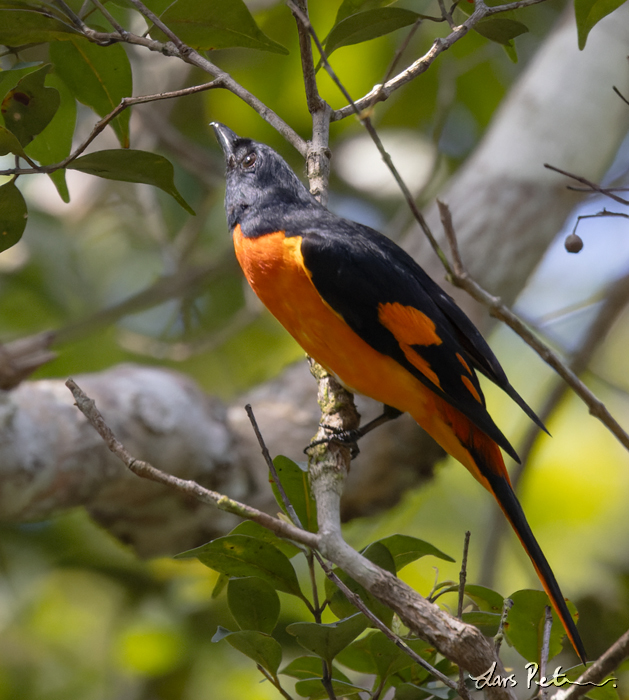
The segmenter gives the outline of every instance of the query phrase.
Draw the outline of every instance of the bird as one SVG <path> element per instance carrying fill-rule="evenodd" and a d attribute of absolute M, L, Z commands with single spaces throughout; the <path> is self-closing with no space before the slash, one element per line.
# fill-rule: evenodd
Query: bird
<path fill-rule="evenodd" d="M 385 418 L 407 413 L 493 495 L 526 551 L 578 657 L 586 664 L 585 648 L 551 568 L 528 523 L 512 487 L 501 450 L 518 462 L 519 456 L 489 414 L 477 374 L 481 373 L 504 391 L 544 431 L 545 426 L 510 383 L 500 363 L 474 324 L 453 300 L 412 257 L 386 236 L 367 226 L 337 216 L 316 200 L 282 157 L 267 145 L 238 135 L 222 123 L 210 123 L 224 153 L 226 168 L 225 212 L 237 259 L 249 284 L 266 307 L 314 360 L 339 379 L 351 392 L 366 395 L 383 404 Z"/>

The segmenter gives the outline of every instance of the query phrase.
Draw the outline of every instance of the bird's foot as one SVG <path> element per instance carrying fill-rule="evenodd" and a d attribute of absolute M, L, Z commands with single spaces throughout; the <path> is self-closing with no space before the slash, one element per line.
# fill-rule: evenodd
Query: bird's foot
<path fill-rule="evenodd" d="M 304 450 L 304 454 L 309 454 L 310 450 L 315 447 L 322 444 L 328 444 L 331 442 L 336 442 L 348 447 L 350 450 L 351 459 L 357 457 L 360 452 L 357 441 L 363 434 L 360 429 L 348 430 L 343 430 L 330 426 L 321 423 L 319 427 L 331 433 L 329 437 L 321 438 L 311 441 L 309 445 Z"/>

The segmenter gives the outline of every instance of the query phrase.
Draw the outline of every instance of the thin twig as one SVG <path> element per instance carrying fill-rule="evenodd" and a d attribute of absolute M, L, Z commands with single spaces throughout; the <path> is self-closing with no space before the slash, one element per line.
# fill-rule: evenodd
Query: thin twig
<path fill-rule="evenodd" d="M 541 679 L 546 679 L 548 661 L 550 648 L 550 639 L 553 620 L 551 606 L 545 606 L 544 613 L 544 620 L 542 644 L 540 655 L 540 675 Z M 540 691 L 539 696 L 542 700 L 546 700 L 547 696 L 547 688 L 543 683 L 540 687 Z"/>
<path fill-rule="evenodd" d="M 59 163 L 45 166 L 38 166 L 31 168 L 17 168 L 0 171 L 0 175 L 46 173 L 51 173 L 64 168 L 81 155 L 100 133 L 105 129 L 108 124 L 127 108 L 135 105 L 167 99 L 177 98 L 224 86 L 221 79 L 216 79 L 210 82 L 173 91 L 141 96 L 123 98 L 117 106 L 97 123 L 87 137 L 72 153 Z"/>
<path fill-rule="evenodd" d="M 499 653 L 501 645 L 504 639 L 504 630 L 508 614 L 513 605 L 513 600 L 507 597 L 503 602 L 503 607 L 500 621 L 498 631 L 494 638 L 494 647 L 497 657 Z"/>
<path fill-rule="evenodd" d="M 584 372 L 590 363 L 595 353 L 607 336 L 612 327 L 629 302 L 629 273 L 618 280 L 608 287 L 599 311 L 590 326 L 578 349 L 571 357 L 569 363 L 570 370 L 578 376 Z M 481 569 L 483 573 L 482 582 L 486 585 L 492 585 L 493 577 L 500 547 L 500 542 L 509 525 L 500 510 L 496 508 L 493 513 L 484 550 Z M 526 469 L 528 458 L 541 434 L 538 427 L 532 423 L 517 450 L 522 462 L 514 468 L 511 474 L 512 487 L 517 492 Z M 569 390 L 569 385 L 557 376 L 554 386 L 548 391 L 543 405 L 537 412 L 541 421 L 546 424 L 556 408 L 564 398 Z"/>
<path fill-rule="evenodd" d="M 392 641 L 415 661 L 437 678 L 454 689 L 456 688 L 455 684 L 446 676 L 442 674 L 414 651 L 397 635 L 391 630 L 367 607 L 359 596 L 352 591 L 347 586 L 324 560 L 316 550 L 312 549 L 312 553 L 328 578 L 338 587 L 348 600 L 352 604 L 369 619 L 371 623 L 379 629 Z M 246 405 L 245 409 L 249 417 L 266 462 L 272 473 L 285 506 L 290 516 L 298 527 L 303 528 L 278 478 L 269 452 L 250 405 Z M 319 607 L 315 604 L 315 610 Z"/>
<path fill-rule="evenodd" d="M 129 0 L 139 12 L 159 29 L 169 38 L 182 54 L 183 58 L 191 49 L 184 44 L 174 32 L 166 25 L 147 7 L 139 0 Z"/>
<path fill-rule="evenodd" d="M 464 539 L 464 544 L 462 558 L 461 569 L 459 575 L 459 583 L 458 596 L 457 615 L 458 619 L 462 620 L 463 612 L 463 605 L 465 594 L 465 589 L 467 577 L 467 565 L 470 539 L 471 535 L 471 531 L 466 531 Z M 463 669 L 459 667 L 459 675 L 458 692 L 463 697 L 467 695 L 467 689 L 465 685 L 465 677 Z"/>
<path fill-rule="evenodd" d="M 257 668 L 262 674 L 278 691 L 285 700 L 295 700 L 281 685 L 278 678 L 269 672 L 260 664 L 256 664 Z"/>
<path fill-rule="evenodd" d="M 151 308 L 162 302 L 188 294 L 205 285 L 229 275 L 231 271 L 230 264 L 233 259 L 231 255 L 225 255 L 217 261 L 203 266 L 193 267 L 189 266 L 183 267 L 172 275 L 160 277 L 150 286 L 114 305 L 103 309 L 86 318 L 62 327 L 54 332 L 55 343 L 61 343 L 84 337 L 95 330 L 112 324 L 127 315 Z"/>
<path fill-rule="evenodd" d="M 287 3 L 293 12 L 309 31 L 320 53 L 321 60 L 327 72 L 348 101 L 352 106 L 354 112 L 363 124 L 377 147 L 385 163 L 393 175 L 405 198 L 416 220 L 448 273 L 450 273 L 449 264 L 447 258 L 436 240 L 423 216 L 419 210 L 410 191 L 394 165 L 390 156 L 384 147 L 368 115 L 361 111 L 355 103 L 329 63 L 326 53 L 314 29 L 307 18 L 295 4 L 292 0 L 287 0 Z"/>
<path fill-rule="evenodd" d="M 594 355 L 629 302 L 629 273 L 614 282 L 605 291 L 604 298 L 596 316 L 591 324 L 577 351 L 571 356 L 569 365 L 571 370 L 578 376 L 586 370 Z M 558 381 L 556 387 L 549 393 L 543 406 L 537 413 L 543 422 L 547 421 L 556 407 L 568 391 L 568 387 L 565 382 Z M 520 455 L 524 464 L 540 431 L 536 428 L 530 430 L 523 441 L 523 446 L 520 450 Z M 522 466 L 517 466 L 512 475 L 512 481 L 516 487 L 522 475 Z"/>
<path fill-rule="evenodd" d="M 471 534 L 470 531 L 466 531 L 464 541 L 461 569 L 459 575 L 458 603 L 457 610 L 457 615 L 458 619 L 462 619 L 463 603 L 465 595 L 465 588 L 467 577 L 467 565 L 469 546 Z"/>
<path fill-rule="evenodd" d="M 373 104 L 374 98 L 377 94 L 377 101 L 386 101 L 394 92 L 426 71 L 439 55 L 448 49 L 457 41 L 467 34 L 477 23 L 486 17 L 543 2 L 547 0 L 520 0 L 520 1 L 492 7 L 477 2 L 475 11 L 461 25 L 454 27 L 452 32 L 445 38 L 437 38 L 425 55 L 418 59 L 410 66 L 383 85 L 377 85 L 368 93 L 361 98 L 333 112 L 331 121 L 337 121 L 345 118 L 353 114 L 356 107 L 361 111 Z"/>
<path fill-rule="evenodd" d="M 629 214 L 621 212 L 615 212 L 602 209 L 602 210 L 593 214 L 580 215 L 578 216 L 574 227 L 572 233 L 576 233 L 577 228 L 580 223 L 583 219 L 595 218 L 608 217 L 614 217 L 629 218 Z"/>
<path fill-rule="evenodd" d="M 353 605 L 369 619 L 371 623 L 383 632 L 387 638 L 393 642 L 417 663 L 439 680 L 452 689 L 457 691 L 457 685 L 449 678 L 435 668 L 413 650 L 397 635 L 391 630 L 373 613 L 365 605 L 360 597 L 348 588 L 344 582 L 337 576 L 333 570 L 316 550 L 314 555 L 328 578 L 339 588 L 351 604 Z"/>
<path fill-rule="evenodd" d="M 383 85 L 387 83 L 391 77 L 401 58 L 404 52 L 408 47 L 412 39 L 424 20 L 429 18 L 422 15 L 421 15 L 411 27 L 403 41 L 398 48 L 385 74 L 382 84 Z M 436 18 L 430 18 L 434 21 L 440 21 Z M 374 105 L 377 100 L 374 100 Z"/>
<path fill-rule="evenodd" d="M 204 503 L 216 506 L 220 509 L 254 521 L 282 537 L 299 543 L 308 547 L 317 547 L 317 536 L 288 523 L 217 492 L 209 490 L 190 480 L 185 480 L 165 473 L 146 462 L 135 459 L 117 439 L 97 408 L 94 401 L 88 397 L 72 379 L 67 379 L 66 385 L 72 393 L 78 408 L 97 431 L 111 452 L 123 462 L 136 475 L 176 489 L 180 492 L 187 494 Z"/>
<path fill-rule="evenodd" d="M 613 89 L 616 94 L 628 105 L 629 105 L 629 101 L 624 97 L 616 86 L 613 86 Z"/>
<path fill-rule="evenodd" d="M 566 689 L 561 689 L 552 696 L 552 700 L 577 700 L 592 690 L 593 686 L 606 684 L 604 679 L 618 667 L 624 659 L 629 658 L 629 631 L 626 631 L 617 641 L 583 672 L 575 682 Z M 613 682 L 617 679 L 608 679 L 608 682 Z"/>
<path fill-rule="evenodd" d="M 102 13 L 105 18 L 112 26 L 116 30 L 123 40 L 124 40 L 128 33 L 117 21 L 108 11 L 104 6 L 99 0 L 91 0 L 95 7 Z"/>
<path fill-rule="evenodd" d="M 466 659 L 482 673 L 492 662 L 483 646 L 483 637 L 473 628 L 457 621 L 457 642 L 453 644 L 453 637 L 447 630 L 451 627 L 452 619 L 413 591 L 397 578 L 366 561 L 345 543 L 344 547 L 351 552 L 351 556 L 344 564 L 352 577 L 366 585 L 372 593 L 394 607 L 406 622 L 425 620 L 432 630 L 427 638 L 439 648 L 443 645 L 452 650 L 456 649 L 460 656 L 459 665 Z M 73 394 L 78 408 L 102 437 L 107 447 L 132 471 L 140 477 L 155 481 L 203 502 L 258 523 L 281 537 L 314 550 L 324 546 L 324 541 L 320 536 L 303 530 L 285 521 L 271 516 L 219 493 L 206 489 L 195 482 L 181 479 L 165 473 L 142 461 L 136 460 L 116 438 L 91 399 L 79 388 L 73 380 L 69 379 L 66 384 Z M 314 554 L 324 570 L 355 606 L 376 626 L 419 664 L 449 687 L 454 687 L 451 679 L 429 665 L 393 633 L 366 608 L 360 599 L 343 584 L 315 550 Z M 328 546 L 328 556 L 337 566 L 343 558 L 343 551 L 335 551 L 333 557 Z M 503 689 L 492 689 L 492 697 L 512 697 L 511 693 Z M 370 585 L 365 579 L 366 571 L 372 572 L 375 578 Z M 353 558 L 361 558 L 361 567 L 357 570 Z M 472 650 L 468 648 L 471 638 L 475 643 Z M 427 629 L 415 622 L 421 630 Z"/>
<path fill-rule="evenodd" d="M 624 199 L 614 194 L 612 190 L 603 187 L 581 176 L 574 174 L 568 172 L 549 164 L 544 164 L 544 167 L 573 179 L 588 187 L 592 191 L 598 192 L 613 199 L 613 200 L 625 205 L 629 205 L 629 200 Z"/>
<path fill-rule="evenodd" d="M 171 30 L 139 0 L 131 0 L 132 4 L 171 40 L 165 43 L 129 32 L 104 32 L 93 30 L 80 20 L 82 36 L 99 45 L 106 45 L 122 42 L 143 47 L 167 56 L 177 57 L 211 75 L 220 81 L 220 86 L 234 94 L 247 104 L 272 126 L 305 158 L 307 154 L 307 143 L 282 119 L 258 98 L 233 79 L 231 75 L 216 65 L 180 40 L 175 33 Z M 45 169 L 38 172 L 47 172 Z"/>
<path fill-rule="evenodd" d="M 446 204 L 438 201 L 441 218 L 451 250 L 454 272 L 451 281 L 454 285 L 463 289 L 475 299 L 487 307 L 491 315 L 507 324 L 511 328 L 549 365 L 553 368 L 586 404 L 591 414 L 600 420 L 625 448 L 629 449 L 629 436 L 598 398 L 580 381 L 578 377 L 549 346 L 541 341 L 525 324 L 520 318 L 501 302 L 499 298 L 491 295 L 470 278 L 462 262 L 449 209 Z"/>
<path fill-rule="evenodd" d="M 606 194 L 610 192 L 629 192 L 629 187 L 604 187 L 604 193 Z M 569 185 L 567 187 L 568 190 L 576 192 L 591 192 L 591 187 L 580 187 Z"/>
<path fill-rule="evenodd" d="M 304 528 L 295 510 L 286 493 L 277 473 L 276 469 L 258 425 L 251 405 L 247 403 L 245 410 L 251 423 L 263 455 L 287 512 L 294 525 L 304 530 Z"/>
<path fill-rule="evenodd" d="M 53 0 L 53 4 L 57 5 L 63 13 L 74 25 L 78 29 L 82 31 L 85 25 L 84 23 L 64 1 L 65 0 Z"/>
<path fill-rule="evenodd" d="M 447 11 L 446 9 L 444 0 L 437 0 L 442 14 L 443 19 L 447 22 L 451 29 L 455 30 L 455 24 L 451 12 Z"/>
<path fill-rule="evenodd" d="M 324 107 L 324 102 L 319 93 L 316 78 L 316 73 L 313 56 L 311 43 L 309 34 L 302 21 L 295 14 L 298 33 L 301 59 L 307 103 L 310 114 L 313 114 Z M 297 0 L 299 9 L 303 16 L 308 17 L 308 12 L 305 0 Z M 294 10 L 289 6 L 294 15 Z"/>

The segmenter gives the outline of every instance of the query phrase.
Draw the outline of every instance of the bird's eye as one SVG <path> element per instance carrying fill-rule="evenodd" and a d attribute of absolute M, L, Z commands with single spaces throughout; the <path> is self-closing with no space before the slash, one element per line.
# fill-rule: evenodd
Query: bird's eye
<path fill-rule="evenodd" d="M 244 168 L 251 168 L 255 164 L 257 156 L 256 156 L 255 152 L 251 152 L 246 156 L 245 157 L 242 162 Z"/>

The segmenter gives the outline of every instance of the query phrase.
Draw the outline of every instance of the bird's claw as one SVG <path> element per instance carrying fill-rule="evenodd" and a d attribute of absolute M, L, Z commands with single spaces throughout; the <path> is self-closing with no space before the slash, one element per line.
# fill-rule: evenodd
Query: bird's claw
<path fill-rule="evenodd" d="M 352 461 L 360 452 L 357 441 L 361 436 L 360 429 L 348 430 L 341 430 L 337 428 L 320 423 L 319 427 L 332 433 L 329 437 L 319 439 L 311 441 L 309 445 L 304 449 L 304 453 L 309 454 L 310 450 L 315 447 L 322 444 L 328 444 L 331 442 L 336 442 L 349 448 Z"/>

